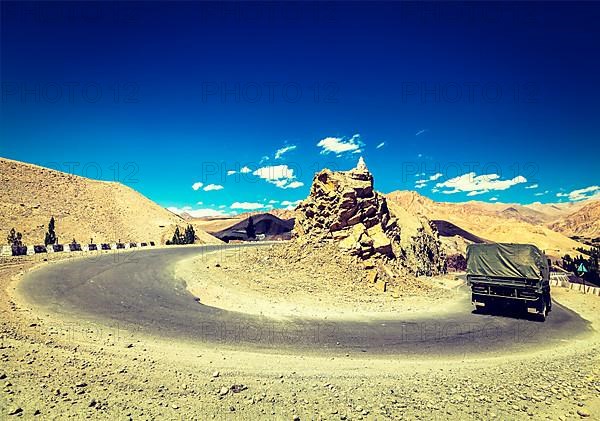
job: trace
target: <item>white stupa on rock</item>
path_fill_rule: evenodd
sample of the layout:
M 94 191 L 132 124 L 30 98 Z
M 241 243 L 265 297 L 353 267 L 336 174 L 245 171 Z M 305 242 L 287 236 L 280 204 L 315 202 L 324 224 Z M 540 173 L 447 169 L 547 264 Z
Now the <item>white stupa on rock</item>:
M 364 160 L 362 156 L 360 156 L 358 162 L 356 166 L 356 170 L 368 172 L 369 171 Z

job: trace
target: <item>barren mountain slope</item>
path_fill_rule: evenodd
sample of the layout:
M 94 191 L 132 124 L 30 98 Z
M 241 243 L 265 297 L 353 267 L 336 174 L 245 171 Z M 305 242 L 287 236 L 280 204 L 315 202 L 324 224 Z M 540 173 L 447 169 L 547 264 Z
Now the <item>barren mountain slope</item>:
M 201 218 L 188 217 L 181 215 L 186 219 L 186 223 L 190 223 L 206 232 L 211 233 L 219 232 L 232 226 L 245 219 L 237 215 L 228 217 L 199 217 Z
M 576 235 L 591 238 L 595 238 L 600 237 L 600 200 L 596 200 L 585 204 L 585 205 L 575 212 L 563 217 L 549 225 L 550 228 L 554 230 L 562 233 L 568 236 L 572 236 Z
M 275 216 L 283 220 L 288 220 L 294 218 L 294 211 L 287 209 L 272 209 L 268 211 L 261 211 L 247 212 L 236 215 L 228 216 L 206 217 L 195 218 L 186 213 L 182 213 L 181 215 L 186 221 L 203 230 L 209 233 L 215 233 L 229 228 L 251 216 L 267 213 Z
M 277 217 L 283 220 L 287 220 L 295 218 L 295 211 L 292 209 L 285 208 L 281 209 L 272 209 L 265 213 L 268 213 Z M 246 218 L 254 214 L 259 214 L 264 212 L 252 212 L 250 213 L 246 213 L 239 215 L 245 218 Z
M 268 240 L 283 240 L 290 239 L 291 233 L 295 222 L 287 220 L 283 220 L 269 213 L 263 213 L 257 214 L 251 216 L 256 236 L 255 238 L 262 238 Z M 242 241 L 253 240 L 247 236 L 247 228 L 250 222 L 250 217 L 243 219 L 239 222 L 221 231 L 212 233 L 216 237 L 227 242 L 234 240 L 244 240 Z
M 56 232 L 60 243 L 68 243 L 74 238 L 81 243 L 87 243 L 92 237 L 95 242 L 126 241 L 146 242 L 151 241 L 162 243 L 171 236 L 176 225 L 185 226 L 185 221 L 132 189 L 119 183 L 94 180 L 57 171 L 26 163 L 0 158 L 0 177 L 2 184 L 0 191 L 0 232 L 3 241 L 12 227 L 23 233 L 24 244 L 42 244 L 50 217 L 54 215 L 56 222 Z M 220 242 L 215 238 L 198 230 L 197 234 L 202 242 Z
M 568 215 L 577 211 L 587 203 L 587 201 L 583 201 L 581 202 L 550 203 L 543 204 L 538 202 L 530 204 L 525 205 L 522 207 L 536 211 L 540 213 L 544 214 L 549 221 L 553 221 L 557 219 Z
M 536 224 L 527 221 L 527 217 L 515 218 L 514 213 L 519 211 L 523 206 L 516 205 L 490 204 L 477 202 L 455 203 L 435 202 L 414 192 L 404 191 L 396 191 L 386 195 L 388 201 L 416 213 L 424 215 L 431 219 L 448 221 L 478 236 L 491 241 L 527 243 L 535 244 L 549 254 L 555 256 L 572 251 L 576 247 L 582 245 L 567 237 L 544 226 L 543 222 Z

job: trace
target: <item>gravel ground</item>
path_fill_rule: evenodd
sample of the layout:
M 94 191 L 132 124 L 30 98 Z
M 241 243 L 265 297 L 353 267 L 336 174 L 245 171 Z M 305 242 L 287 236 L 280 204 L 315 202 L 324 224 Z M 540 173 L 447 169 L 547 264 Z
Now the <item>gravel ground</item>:
M 598 419 L 600 415 L 600 349 L 597 332 L 584 340 L 566 343 L 551 355 L 533 352 L 525 355 L 508 355 L 504 358 L 424 359 L 379 358 L 368 355 L 331 356 L 262 354 L 194 343 L 169 343 L 135 332 L 126 332 L 115 327 L 63 323 L 15 301 L 12 282 L 18 282 L 20 275 L 37 263 L 32 257 L 17 261 L 6 259 L 0 265 L 0 286 L 3 293 L 0 300 L 0 420 L 14 417 L 52 419 L 272 419 L 485 419 Z M 555 292 L 555 298 L 593 322 L 596 332 L 600 323 L 599 298 L 564 290 Z

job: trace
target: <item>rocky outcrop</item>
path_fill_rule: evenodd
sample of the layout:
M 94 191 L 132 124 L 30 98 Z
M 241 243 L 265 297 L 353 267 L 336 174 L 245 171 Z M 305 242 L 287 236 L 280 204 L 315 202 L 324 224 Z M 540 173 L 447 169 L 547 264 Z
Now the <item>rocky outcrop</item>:
M 385 198 L 373 189 L 373 178 L 361 157 L 357 167 L 349 171 L 335 172 L 325 169 L 318 173 L 314 178 L 309 197 L 298 205 L 296 212 L 296 221 L 293 236 L 307 242 L 332 240 L 338 242 L 340 249 L 364 259 L 377 255 L 381 256 L 394 257 L 394 243 L 399 244 L 400 232 L 395 221 L 390 215 Z
M 296 210 L 296 220 L 292 236 L 299 242 L 309 243 L 335 241 L 340 250 L 363 260 L 370 260 L 394 266 L 407 268 L 415 275 L 432 275 L 444 271 L 444 260 L 436 230 L 427 222 L 407 229 L 405 239 L 398 220 L 390 211 L 385 197 L 373 189 L 373 177 L 361 157 L 357 166 L 352 170 L 335 172 L 325 169 L 315 175 L 308 198 L 299 204 Z

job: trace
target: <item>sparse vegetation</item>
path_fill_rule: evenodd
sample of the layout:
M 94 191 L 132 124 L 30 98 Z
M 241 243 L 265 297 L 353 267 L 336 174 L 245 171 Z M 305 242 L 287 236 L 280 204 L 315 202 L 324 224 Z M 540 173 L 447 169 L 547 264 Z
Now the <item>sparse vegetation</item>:
M 179 244 L 183 244 L 183 238 L 180 232 L 180 230 L 178 226 L 177 226 L 174 233 L 171 241 L 170 244 L 178 245 Z
M 192 225 L 188 225 L 188 226 L 185 231 L 185 244 L 193 244 L 195 241 L 195 231 Z
M 446 266 L 448 271 L 460 271 L 458 272 L 466 271 L 467 266 L 467 262 L 465 257 L 461 254 L 455 254 L 447 256 L 446 261 Z
M 246 229 L 247 238 L 252 239 L 256 238 L 256 234 L 253 219 L 251 215 L 248 219 L 248 223 Z
M 22 235 L 20 232 L 16 232 L 15 228 L 12 228 L 7 238 L 8 245 L 15 247 L 20 247 L 23 245 L 22 240 Z
M 178 225 L 175 230 L 175 231 L 171 240 L 167 240 L 166 245 L 172 245 L 193 244 L 196 238 L 195 231 L 192 225 L 188 225 L 185 229 L 184 233 L 182 234 Z
M 600 247 L 593 247 L 588 250 L 583 248 L 576 249 L 581 253 L 578 257 L 573 258 L 568 254 L 562 257 L 562 268 L 579 276 L 580 275 L 577 271 L 581 264 L 585 266 L 588 272 L 583 275 L 583 279 L 586 281 L 596 283 L 600 282 L 600 269 L 599 265 L 600 257 Z
M 46 246 L 54 244 L 57 244 L 58 239 L 57 239 L 55 231 L 55 220 L 53 216 L 52 216 L 49 222 L 48 227 L 48 232 L 46 233 L 44 243 Z
M 15 230 L 15 228 L 12 228 L 7 237 L 7 242 L 11 247 L 13 256 L 19 256 L 27 254 L 27 247 L 23 245 L 22 237 L 22 233 Z

